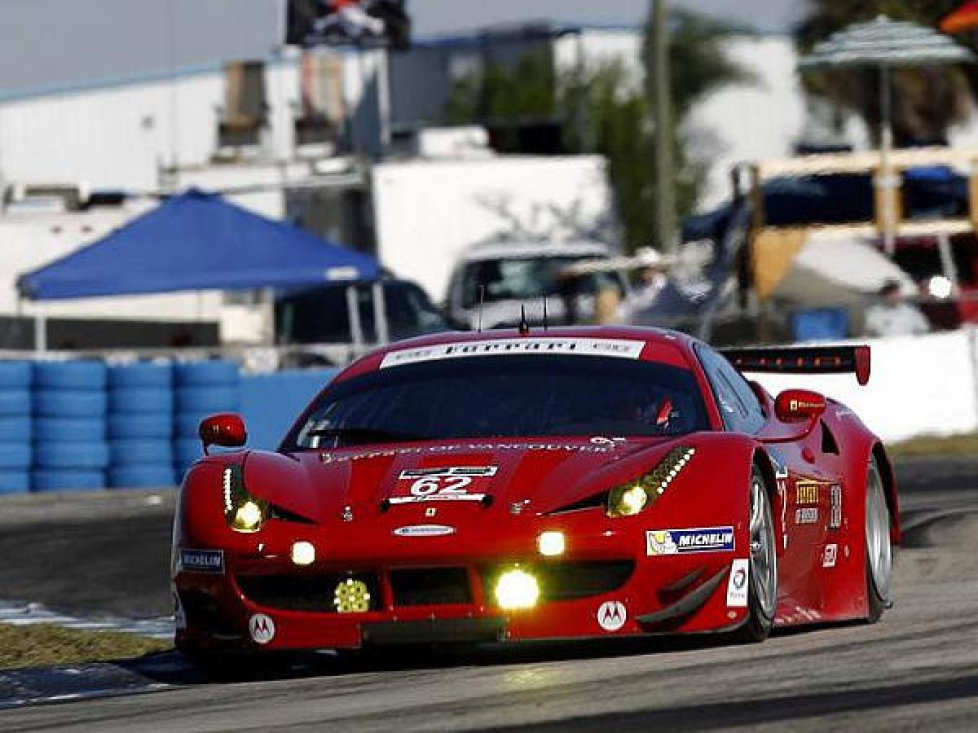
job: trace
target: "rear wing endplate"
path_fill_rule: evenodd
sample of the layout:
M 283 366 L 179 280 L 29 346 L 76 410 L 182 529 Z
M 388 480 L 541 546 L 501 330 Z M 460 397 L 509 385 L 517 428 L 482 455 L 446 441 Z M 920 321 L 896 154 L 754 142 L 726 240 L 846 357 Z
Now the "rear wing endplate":
M 869 345 L 853 346 L 742 348 L 729 348 L 717 350 L 724 356 L 741 372 L 809 374 L 855 373 L 859 385 L 865 385 L 869 381 L 871 362 Z

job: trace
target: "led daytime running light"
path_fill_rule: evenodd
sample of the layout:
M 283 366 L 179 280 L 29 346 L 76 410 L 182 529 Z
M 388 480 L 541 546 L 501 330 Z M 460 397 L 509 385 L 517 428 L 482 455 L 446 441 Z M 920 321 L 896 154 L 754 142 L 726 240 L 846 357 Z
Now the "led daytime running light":
M 235 531 L 248 533 L 258 531 L 267 518 L 267 502 L 249 494 L 243 484 L 241 467 L 237 464 L 225 466 L 222 475 L 222 493 L 225 518 L 229 526 Z
M 688 446 L 677 446 L 669 451 L 653 470 L 641 476 L 635 481 L 613 488 L 608 495 L 607 513 L 609 517 L 633 516 L 649 506 L 658 496 L 662 495 L 695 454 L 696 449 Z

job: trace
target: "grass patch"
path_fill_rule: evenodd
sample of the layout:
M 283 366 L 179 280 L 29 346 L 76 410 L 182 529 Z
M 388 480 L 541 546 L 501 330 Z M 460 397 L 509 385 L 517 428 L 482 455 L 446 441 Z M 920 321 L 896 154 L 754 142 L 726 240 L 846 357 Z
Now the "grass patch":
M 887 445 L 887 453 L 894 457 L 902 457 L 936 455 L 973 455 L 978 456 L 978 432 L 958 435 L 948 436 L 925 436 Z
M 68 664 L 126 659 L 166 650 L 173 646 L 170 642 L 122 632 L 76 630 L 50 624 L 13 625 L 0 623 L 0 669 L 11 668 Z

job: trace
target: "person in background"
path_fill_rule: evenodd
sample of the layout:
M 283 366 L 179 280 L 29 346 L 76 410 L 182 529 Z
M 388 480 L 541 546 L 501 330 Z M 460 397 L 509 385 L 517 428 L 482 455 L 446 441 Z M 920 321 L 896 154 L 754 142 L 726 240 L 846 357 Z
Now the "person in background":
M 667 284 L 668 278 L 665 271 L 667 263 L 660 253 L 651 247 L 637 249 L 634 259 L 636 271 L 636 278 L 632 291 L 619 308 L 619 316 L 627 322 L 633 313 L 641 312 L 651 307 Z
M 891 336 L 926 334 L 930 329 L 929 323 L 918 308 L 902 299 L 900 282 L 894 280 L 887 280 L 878 292 L 878 301 L 866 309 L 865 331 L 868 336 Z

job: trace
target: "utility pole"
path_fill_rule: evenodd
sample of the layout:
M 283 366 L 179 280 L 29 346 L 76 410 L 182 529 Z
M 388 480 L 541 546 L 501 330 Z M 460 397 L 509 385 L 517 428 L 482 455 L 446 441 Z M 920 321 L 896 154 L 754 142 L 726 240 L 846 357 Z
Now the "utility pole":
M 673 132 L 674 127 L 669 66 L 666 0 L 651 0 L 653 75 L 653 99 L 655 118 L 655 183 L 657 222 L 657 244 L 663 253 L 671 253 L 676 249 L 677 235 L 676 204 L 674 185 Z

